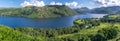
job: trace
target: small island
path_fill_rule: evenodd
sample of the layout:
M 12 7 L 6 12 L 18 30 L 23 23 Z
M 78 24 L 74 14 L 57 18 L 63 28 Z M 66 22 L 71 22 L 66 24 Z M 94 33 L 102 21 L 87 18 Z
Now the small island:
M 31 18 L 52 18 L 61 17 L 73 15 L 78 14 L 76 12 L 67 6 L 63 5 L 47 5 L 42 7 L 30 6 L 19 8 L 4 8 L 0 9 L 0 15 L 3 16 L 17 16 Z

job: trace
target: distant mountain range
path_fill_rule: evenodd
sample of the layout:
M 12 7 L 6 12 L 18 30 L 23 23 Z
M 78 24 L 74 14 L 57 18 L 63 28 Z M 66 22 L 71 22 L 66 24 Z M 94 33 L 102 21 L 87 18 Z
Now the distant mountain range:
M 82 14 L 87 13 L 91 13 L 104 14 L 111 14 L 120 13 L 120 6 L 116 6 L 106 7 L 102 7 L 98 8 L 90 9 L 86 7 L 79 8 L 73 9 L 69 8 L 68 6 L 62 5 L 47 5 L 43 7 L 41 7 L 29 6 L 21 8 L 0 8 L 0 16 L 17 16 L 31 18 L 51 18 L 62 17 L 67 16 L 74 15 L 78 13 L 81 13 L 79 14 L 84 13 Z
M 77 11 L 79 14 L 79 12 L 88 13 L 92 13 L 105 14 L 111 14 L 120 13 L 120 6 L 112 6 L 110 7 L 102 7 L 98 8 L 90 9 L 86 7 L 81 8 L 77 9 L 79 8 L 73 10 Z
M 78 13 L 86 13 L 90 11 L 90 9 L 86 7 L 81 7 L 83 8 L 75 8 L 74 10 Z
M 63 5 L 47 5 L 43 7 L 41 7 L 29 6 L 21 8 L 1 8 L 0 11 L 0 16 L 19 16 L 31 18 L 51 18 L 60 17 L 73 15 L 77 14 L 75 11 L 67 6 Z

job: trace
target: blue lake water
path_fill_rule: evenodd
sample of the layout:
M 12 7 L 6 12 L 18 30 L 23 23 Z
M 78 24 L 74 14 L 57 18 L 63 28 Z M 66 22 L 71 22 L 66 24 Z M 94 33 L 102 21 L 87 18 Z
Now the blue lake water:
M 10 17 L 0 16 L 0 24 L 9 26 L 10 27 L 22 27 L 20 26 L 24 27 L 28 26 L 26 27 L 32 27 L 39 28 L 37 27 L 41 28 L 39 27 L 46 28 L 56 28 L 68 26 L 73 26 L 73 22 L 75 19 L 82 18 L 101 18 L 107 14 L 80 14 L 78 15 L 70 16 L 58 18 L 54 18 L 40 19 L 33 19 L 29 18 L 17 17 Z

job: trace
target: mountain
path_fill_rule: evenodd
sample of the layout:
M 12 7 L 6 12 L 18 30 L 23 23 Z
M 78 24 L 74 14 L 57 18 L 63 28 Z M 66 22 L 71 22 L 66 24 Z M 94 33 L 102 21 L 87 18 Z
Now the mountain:
M 75 8 L 74 10 L 78 13 L 87 13 L 91 10 L 90 9 L 86 7 L 83 7 L 79 8 Z
M 76 12 L 81 13 L 91 13 L 104 14 L 111 14 L 120 13 L 120 6 L 111 6 L 109 7 L 103 7 L 90 9 L 86 7 L 78 8 L 74 9 Z
M 91 13 L 97 13 L 106 14 L 119 13 L 120 13 L 120 6 L 112 6 L 108 7 L 104 7 L 96 8 L 90 10 Z
M 78 14 L 76 12 L 67 6 L 63 5 L 47 5 L 43 7 L 41 7 L 29 6 L 22 8 L 4 8 L 0 9 L 0 15 L 3 16 L 18 16 L 30 18 L 50 18 L 61 17 L 73 15 Z

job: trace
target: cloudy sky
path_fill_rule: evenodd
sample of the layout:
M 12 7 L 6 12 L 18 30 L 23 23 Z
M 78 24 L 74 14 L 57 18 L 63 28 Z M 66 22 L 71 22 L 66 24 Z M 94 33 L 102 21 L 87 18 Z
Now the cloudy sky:
M 1 0 L 0 3 L 0 7 L 21 7 L 30 6 L 34 6 L 41 7 L 47 5 L 66 5 L 72 8 L 78 8 L 83 7 L 94 8 L 101 7 L 114 6 L 120 6 L 120 0 Z

